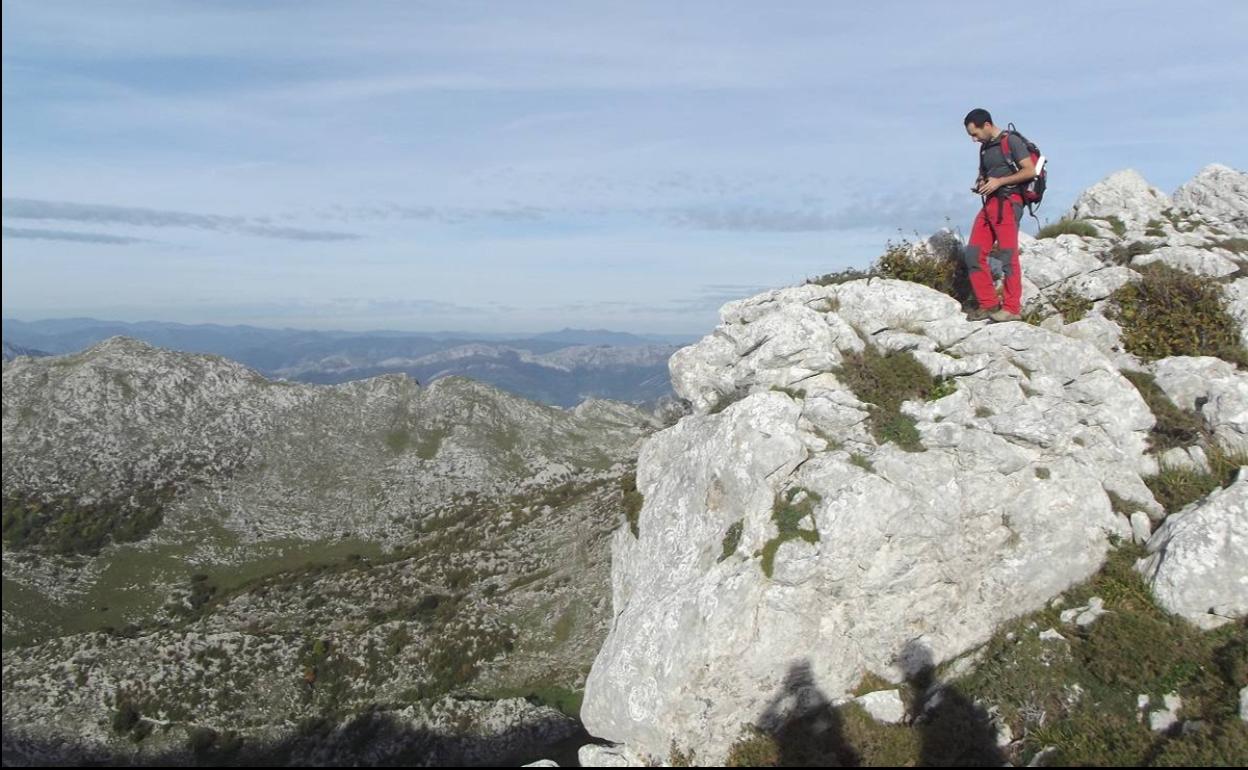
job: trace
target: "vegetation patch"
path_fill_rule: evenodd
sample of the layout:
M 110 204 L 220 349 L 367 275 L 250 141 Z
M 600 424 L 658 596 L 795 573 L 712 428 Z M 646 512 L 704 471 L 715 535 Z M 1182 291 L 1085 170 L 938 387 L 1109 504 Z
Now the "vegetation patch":
M 754 726 L 750 725 L 743 728 L 741 737 L 732 746 L 725 761 L 726 767 L 779 767 L 781 758 L 780 746 L 776 739 Z
M 1239 452 L 1229 453 L 1212 443 L 1204 447 L 1210 468 L 1209 472 L 1188 468 L 1163 466 L 1157 475 L 1143 478 L 1146 484 L 1167 513 L 1173 513 L 1221 488 L 1229 487 L 1241 466 L 1248 465 L 1248 453 Z
M 866 456 L 860 453 L 852 453 L 850 457 L 851 464 L 855 465 L 869 472 L 874 472 L 874 466 Z
M 1095 226 L 1087 220 L 1062 218 L 1055 222 L 1047 224 L 1038 231 L 1037 239 L 1054 238 L 1060 235 L 1069 234 L 1087 238 L 1094 238 L 1098 236 L 1098 232 Z
M 795 400 L 802 400 L 806 398 L 807 393 L 804 389 L 774 385 L 769 389 L 774 392 L 779 392 L 784 394 Z
M 1143 241 L 1134 241 L 1129 244 L 1116 244 L 1107 251 L 1102 254 L 1102 259 L 1120 266 L 1129 266 L 1136 257 L 1156 251 L 1157 246 Z
M 892 352 L 882 355 L 869 345 L 862 353 L 846 351 L 842 365 L 835 373 L 849 387 L 860 400 L 872 405 L 870 421 L 874 437 L 882 444 L 892 441 L 907 451 L 924 451 L 914 420 L 900 411 L 902 403 L 908 400 L 927 400 L 938 391 L 939 384 L 910 351 Z
M 1073 323 L 1083 319 L 1093 307 L 1092 301 L 1080 295 L 1069 287 L 1065 287 L 1049 297 L 1049 301 L 1061 316 L 1064 323 Z
M 1047 608 L 1001 628 L 988 646 L 976 671 L 956 684 L 963 696 L 993 704 L 1022 745 L 1014 764 L 1021 766 L 1046 747 L 1055 746 L 1059 754 L 1048 761 L 1051 766 L 1168 764 L 1159 758 L 1168 753 L 1178 756 L 1194 753 L 1211 760 L 1201 764 L 1241 764 L 1248 755 L 1248 730 L 1238 718 L 1238 689 L 1248 683 L 1248 629 L 1240 623 L 1212 632 L 1202 632 L 1158 608 L 1133 563 L 1146 552 L 1140 547 L 1126 545 L 1113 553 L 1100 573 L 1066 595 L 1066 606 L 1079 606 L 1095 595 L 1103 598 L 1108 613 L 1086 629 L 1061 624 L 1059 608 Z M 1152 733 L 1138 710 L 1137 695 L 1148 694 L 1157 706 L 1166 693 L 1178 691 L 1184 702 L 1181 718 L 1202 724 L 1201 729 L 1170 734 Z M 1041 640 L 1040 630 L 1057 627 L 1066 641 Z
M 1221 287 L 1217 283 L 1156 262 L 1141 269 L 1142 279 L 1123 286 L 1112 295 L 1114 304 L 1113 317 L 1123 328 L 1123 342 L 1128 351 L 1147 361 L 1172 356 L 1216 356 L 1242 367 L 1248 364 L 1248 355 L 1239 338 L 1238 326 L 1228 311 Z
M 1165 223 L 1157 219 L 1150 219 L 1146 226 L 1145 235 L 1151 237 L 1165 237 L 1166 233 L 1164 227 Z
M 643 496 L 638 489 L 636 483 L 636 473 L 632 472 L 621 477 L 620 482 L 626 519 L 631 532 L 635 538 L 639 538 L 639 517 L 644 501 Z
M 722 546 L 722 553 L 717 561 L 721 562 L 727 559 L 735 553 L 740 543 L 743 531 L 743 521 L 737 521 L 729 527 L 723 539 Z
M 404 429 L 396 429 L 387 433 L 385 437 L 385 443 L 388 449 L 394 454 L 401 454 L 407 450 L 411 444 L 411 437 L 409 432 Z
M 897 242 L 888 242 L 884 253 L 865 270 L 850 268 L 806 280 L 806 284 L 835 285 L 857 280 L 873 278 L 885 278 L 915 282 L 949 295 L 962 302 L 968 301 L 972 294 L 969 278 L 960 252 L 942 255 L 933 253 L 926 243 L 916 244 L 904 238 Z
M 775 556 L 780 546 L 789 540 L 800 539 L 812 544 L 820 541 L 814 519 L 814 510 L 821 497 L 815 492 L 799 487 L 793 487 L 776 497 L 772 517 L 778 527 L 778 534 L 764 545 L 762 553 L 762 570 L 768 578 L 772 577 Z M 810 518 L 810 529 L 805 529 L 800 526 L 806 518 Z
M 806 279 L 805 284 L 822 286 L 837 285 L 854 281 L 878 277 L 873 271 L 854 268 L 848 268 L 841 271 L 834 272 Z
M 1207 437 L 1203 420 L 1200 415 L 1177 406 L 1156 383 L 1154 375 L 1144 372 L 1125 370 L 1121 372 L 1136 388 L 1155 417 L 1156 423 L 1150 432 L 1149 441 L 1151 451 L 1159 453 L 1172 448 L 1193 446 Z
M 1231 252 L 1237 255 L 1248 255 L 1248 238 L 1236 237 L 1214 242 L 1214 247 L 1223 249 Z
M 1126 225 L 1122 219 L 1115 215 L 1110 215 L 1103 218 L 1110 226 L 1115 235 L 1119 238 L 1125 237 L 1127 230 Z
M 889 242 L 883 255 L 878 258 L 874 267 L 875 273 L 881 277 L 918 283 L 961 300 L 968 299 L 971 293 L 964 261 L 953 255 L 936 255 L 924 244 L 914 244 L 904 239 L 897 243 Z
M 168 485 L 137 490 L 125 498 L 103 499 L 86 502 L 71 496 L 49 498 L 33 494 L 12 493 L 4 495 L 2 524 L 4 544 L 16 550 L 31 549 L 59 555 L 95 555 L 110 542 L 124 543 L 142 540 L 162 523 L 164 508 L 175 494 L 175 487 Z

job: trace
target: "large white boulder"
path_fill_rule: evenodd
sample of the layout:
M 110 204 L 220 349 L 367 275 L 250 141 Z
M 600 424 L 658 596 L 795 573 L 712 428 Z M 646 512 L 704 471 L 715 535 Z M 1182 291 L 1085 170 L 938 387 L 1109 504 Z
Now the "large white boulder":
M 1020 323 L 968 323 L 954 300 L 924 287 L 895 281 L 865 280 L 835 286 L 773 292 L 726 307 L 722 326 L 672 364 L 674 382 L 700 411 L 646 441 L 636 479 L 644 498 L 637 539 L 625 528 L 615 535 L 612 572 L 615 621 L 588 679 L 582 718 L 590 732 L 647 754 L 665 756 L 673 740 L 708 761 L 720 760 L 745 723 L 781 720 L 815 704 L 843 698 L 868 670 L 900 682 L 917 648 L 926 663 L 947 661 L 986 641 L 1000 622 L 1038 607 L 1099 569 L 1112 537 L 1131 537 L 1130 522 L 1110 508 L 1109 490 L 1148 509 L 1159 509 L 1140 477 L 1152 416 L 1138 393 L 1101 351 L 1087 342 Z M 870 408 L 840 382 L 841 351 L 779 345 L 780 319 L 798 319 L 828 345 L 907 347 L 930 370 L 949 376 L 957 391 L 934 402 L 906 402 L 926 451 L 910 452 L 875 440 L 867 426 Z M 808 507 L 798 526 L 808 534 L 775 545 L 783 494 Z M 750 339 L 733 360 L 723 345 Z M 775 550 L 772 575 L 763 573 L 764 554 Z M 793 380 L 794 363 L 814 374 Z M 795 688 L 793 670 L 807 672 Z
M 1175 191 L 1173 198 L 1175 206 L 1185 211 L 1196 213 L 1202 218 L 1248 230 L 1248 174 L 1221 164 L 1211 164 L 1203 169 L 1198 175 Z
M 1232 486 L 1214 492 L 1205 499 L 1169 516 L 1148 541 L 1149 556 L 1139 561 L 1136 566 L 1144 575 L 1159 603 L 1167 609 L 1204 628 L 1212 628 L 1248 615 L 1248 474 L 1242 468 Z
M 1129 169 L 1115 173 L 1084 191 L 1076 201 L 1069 216 L 1082 219 L 1115 217 L 1120 220 L 1131 230 L 1143 230 L 1150 221 L 1164 219 L 1163 212 L 1172 205 L 1169 197 L 1148 183 L 1137 171 Z

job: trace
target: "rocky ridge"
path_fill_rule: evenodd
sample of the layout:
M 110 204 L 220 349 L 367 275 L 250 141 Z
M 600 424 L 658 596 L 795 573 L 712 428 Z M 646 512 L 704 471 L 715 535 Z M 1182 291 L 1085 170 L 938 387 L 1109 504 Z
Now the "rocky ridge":
M 1221 359 L 1180 356 L 1145 362 L 1125 349 L 1110 297 L 1154 260 L 1217 281 L 1248 342 L 1248 277 L 1244 277 L 1248 211 L 1248 174 L 1213 165 L 1168 197 L 1128 170 L 1112 176 L 1081 195 L 1070 216 L 1088 221 L 1096 234 L 1023 240 L 1024 300 L 1040 324 L 968 322 L 957 300 L 919 284 L 878 278 L 776 290 L 724 306 L 716 331 L 671 358 L 673 387 L 696 411 L 643 444 L 636 479 L 644 500 L 636 536 L 621 530 L 614 537 L 612 579 L 615 620 L 588 680 L 582 719 L 592 734 L 624 744 L 633 756 L 665 757 L 675 745 L 704 761 L 721 762 L 745 723 L 770 731 L 824 701 L 844 699 L 865 674 L 900 682 L 928 665 L 954 661 L 984 643 L 1004 621 L 1038 608 L 1097 571 L 1116 542 L 1145 538 L 1153 555 L 1139 563 L 1163 606 L 1209 628 L 1248 614 L 1247 476 L 1179 513 L 1166 511 L 1146 482 L 1178 461 L 1152 451 L 1150 435 L 1158 420 L 1127 373 L 1147 373 L 1175 404 L 1198 416 L 1216 451 L 1242 459 L 1248 444 L 1248 374 Z M 885 405 L 853 387 L 869 349 L 881 358 L 908 352 L 937 384 L 926 398 L 902 402 L 898 419 L 912 425 L 917 445 L 880 437 Z M 1082 319 L 1069 321 L 1056 312 L 1072 294 L 1091 307 Z M 922 247 L 940 255 L 961 244 L 943 232 Z M 1179 450 L 1190 465 L 1211 448 L 1193 445 Z

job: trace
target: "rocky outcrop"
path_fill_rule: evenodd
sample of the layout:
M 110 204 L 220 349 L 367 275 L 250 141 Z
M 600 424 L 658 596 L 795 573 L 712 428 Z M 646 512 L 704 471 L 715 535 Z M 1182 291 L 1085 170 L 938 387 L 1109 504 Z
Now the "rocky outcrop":
M 904 650 L 922 648 L 934 663 L 947 660 L 986 640 L 1000 621 L 1034 608 L 1098 569 L 1112 537 L 1130 537 L 1130 522 L 1112 510 L 1108 492 L 1159 511 L 1139 473 L 1151 468 L 1144 449 L 1153 418 L 1137 392 L 1103 353 L 1085 341 L 1019 323 L 990 326 L 967 322 L 955 300 L 916 284 L 879 279 L 775 291 L 725 306 L 716 332 L 672 359 L 673 382 L 698 412 L 646 442 L 639 461 L 637 486 L 644 496 L 637 538 L 621 532 L 614 542 L 613 600 L 617 619 L 589 678 L 582 717 L 591 733 L 661 756 L 674 741 L 694 741 L 698 756 L 714 758 L 735 739 L 742 723 L 790 715 L 812 692 L 784 694 L 785 678 L 793 665 L 809 665 L 815 689 L 840 698 L 868 671 L 899 681 L 908 671 Z M 913 419 L 925 451 L 909 452 L 872 438 L 870 407 L 841 382 L 847 350 L 906 350 L 956 390 L 932 402 L 906 402 L 902 411 Z M 802 525 L 810 534 L 769 546 L 780 534 L 774 515 L 796 491 L 813 502 Z M 774 572 L 765 574 L 763 554 L 774 547 Z M 791 697 L 786 709 L 769 708 L 770 701 Z
M 1127 225 L 1142 228 L 1151 220 L 1162 218 L 1164 210 L 1172 205 L 1170 198 L 1147 182 L 1136 170 L 1128 169 L 1114 174 L 1084 191 L 1075 202 L 1072 211 L 1075 218 L 1086 219 L 1105 219 L 1115 218 Z
M 1220 164 L 1212 164 L 1204 169 L 1192 180 L 1180 187 L 1173 195 L 1173 201 L 1176 207 L 1222 224 L 1241 229 L 1248 229 L 1248 177 L 1244 173 Z
M 1237 479 L 1229 488 L 1216 491 L 1204 500 L 1168 517 L 1148 542 L 1150 555 L 1138 563 L 1138 567 L 1147 579 L 1157 600 L 1168 610 L 1204 628 L 1216 627 L 1248 614 L 1248 474 L 1242 468 Z
M 917 284 L 875 278 L 776 290 L 724 306 L 715 332 L 671 357 L 673 386 L 695 412 L 644 443 L 636 481 L 644 500 L 636 534 L 620 531 L 613 542 L 614 623 L 588 679 L 582 718 L 590 732 L 643 755 L 666 756 L 673 744 L 708 761 L 721 760 L 746 723 L 769 729 L 819 703 L 841 702 L 865 673 L 899 681 L 918 666 L 951 660 L 984 642 L 1002 621 L 1040 607 L 1099 568 L 1113 540 L 1149 541 L 1151 580 L 1172 580 L 1187 603 L 1239 615 L 1246 608 L 1194 586 L 1191 574 L 1210 549 L 1184 543 L 1203 515 L 1216 522 L 1203 530 L 1226 533 L 1241 492 L 1226 489 L 1204 512 L 1153 530 L 1166 514 L 1142 479 L 1162 467 L 1148 440 L 1156 420 L 1122 369 L 1148 372 L 1180 407 L 1198 413 L 1223 451 L 1244 447 L 1247 381 L 1225 360 L 1171 358 L 1148 365 L 1122 348 L 1122 329 L 1109 313 L 1109 298 L 1151 260 L 1225 282 L 1233 313 L 1248 319 L 1248 292 L 1234 276 L 1242 267 L 1233 238 L 1243 173 L 1212 167 L 1170 199 L 1131 171 L 1114 175 L 1079 197 L 1071 216 L 1094 220 L 1095 237 L 1023 238 L 1024 299 L 1050 313 L 1074 296 L 1091 307 L 1082 319 L 1053 316 L 1039 325 L 970 323 L 954 299 Z M 906 400 L 890 419 L 911 424 L 920 451 L 908 451 L 878 426 L 882 405 L 851 371 L 866 350 L 913 357 L 939 384 L 929 400 Z M 1195 468 L 1209 467 L 1204 451 L 1196 446 L 1176 449 Z M 1219 201 L 1209 218 L 1189 206 L 1204 199 Z M 1216 558 L 1248 563 L 1236 544 Z M 1089 624 L 1105 610 L 1098 604 L 1078 610 Z M 927 248 L 940 254 L 952 236 L 937 234 Z

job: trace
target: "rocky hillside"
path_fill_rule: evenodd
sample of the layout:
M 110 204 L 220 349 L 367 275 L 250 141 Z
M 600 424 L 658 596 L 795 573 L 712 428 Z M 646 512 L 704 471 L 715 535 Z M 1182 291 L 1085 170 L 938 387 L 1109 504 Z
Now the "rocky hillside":
M 998 629 L 1097 576 L 1111 553 L 1135 540 L 1148 549 L 1137 565 L 1159 605 L 1201 628 L 1233 628 L 1248 612 L 1248 475 L 1236 470 L 1248 462 L 1248 300 L 1248 175 L 1214 165 L 1169 197 L 1125 171 L 1085 192 L 1055 237 L 1025 240 L 1022 257 L 1028 323 L 969 322 L 957 298 L 923 284 L 877 276 L 780 289 L 724 306 L 716 331 L 672 357 L 673 387 L 696 411 L 644 443 L 636 477 L 643 502 L 636 533 L 621 530 L 613 537 L 613 625 L 589 677 L 582 717 L 591 734 L 622 743 L 634 756 L 669 757 L 692 750 L 700 762 L 722 762 L 748 725 L 776 737 L 801 719 L 852 696 L 862 681 L 913 682 L 937 665 L 965 673 Z M 901 255 L 911 275 L 939 274 L 961 244 L 947 232 Z M 1235 688 L 1248 685 L 1246 666 L 1220 685 L 1227 694 L 1209 714 L 1234 711 Z M 1105 606 L 1099 597 L 1066 620 L 1092 623 Z M 1033 738 L 1001 744 L 1015 760 L 1037 748 Z M 1028 724 L 1018 717 L 1013 735 L 1024 736 Z
M 197 755 L 260 762 L 354 762 L 360 730 L 377 737 L 376 756 L 490 762 L 557 741 L 578 727 L 561 712 L 506 698 L 532 695 L 567 710 L 607 629 L 608 534 L 625 519 L 637 442 L 657 427 L 653 417 L 625 404 L 591 400 L 570 411 L 547 407 L 462 378 L 445 378 L 424 389 L 402 375 L 326 387 L 273 382 L 231 361 L 158 349 L 116 337 L 75 356 L 16 360 L 4 369 L 4 746 L 6 761 L 190 761 Z

